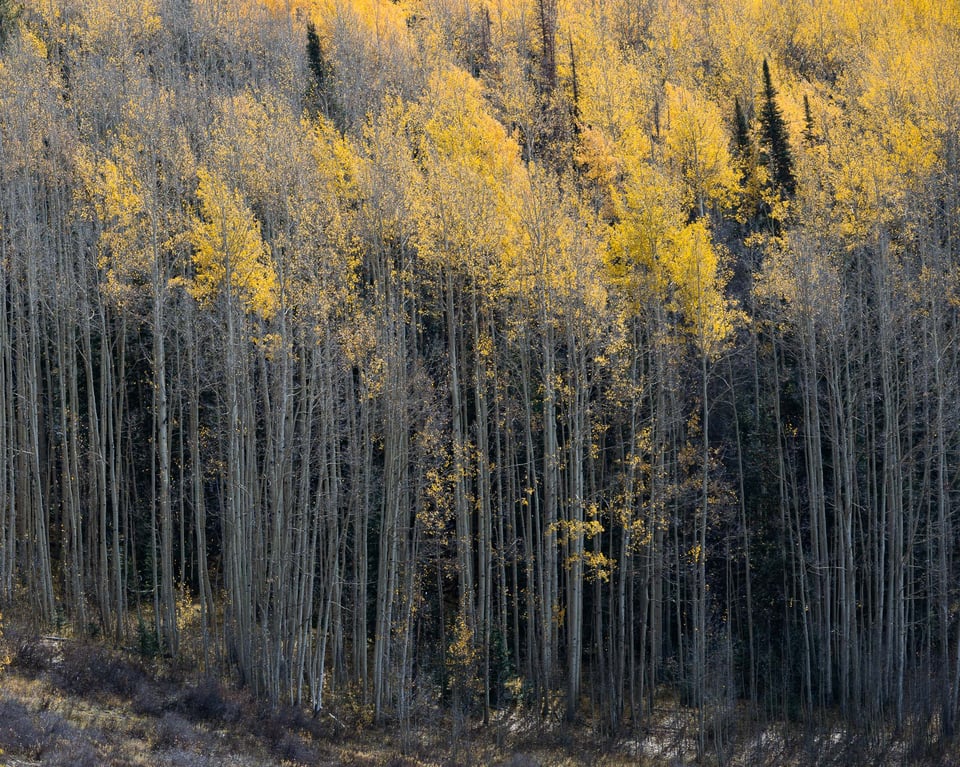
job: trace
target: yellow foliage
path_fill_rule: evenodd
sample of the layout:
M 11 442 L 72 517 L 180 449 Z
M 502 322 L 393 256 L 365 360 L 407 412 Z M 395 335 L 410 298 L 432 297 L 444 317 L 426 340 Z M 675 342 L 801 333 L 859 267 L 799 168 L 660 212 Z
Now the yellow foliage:
M 623 173 L 622 164 L 616 154 L 611 141 L 598 129 L 587 127 L 581 131 L 578 141 L 574 158 L 586 189 L 593 189 L 594 203 L 600 215 L 608 221 L 615 217 L 613 195 Z
M 518 169 L 519 160 L 517 147 L 501 124 L 488 113 L 478 81 L 459 67 L 447 67 L 433 72 L 421 106 L 425 136 L 429 139 L 429 146 L 443 159 L 454 161 L 473 171 L 490 184 L 507 182 Z
M 616 560 L 608 557 L 602 552 L 598 551 L 585 551 L 583 554 L 583 559 L 586 580 L 598 580 L 604 583 L 608 582 L 616 566 Z
M 475 646 L 474 632 L 467 622 L 463 610 L 458 613 L 453 629 L 453 637 L 447 648 L 446 657 L 446 666 L 449 677 L 448 683 L 451 691 L 461 706 L 471 697 L 482 693 L 482 682 L 477 675 L 479 653 Z
M 136 241 L 139 218 L 144 210 L 143 191 L 139 180 L 124 157 L 118 157 L 116 161 L 105 157 L 95 166 L 87 155 L 78 155 L 77 164 L 87 183 L 89 192 L 95 194 L 97 215 L 105 226 L 101 239 L 101 253 L 99 264 L 101 268 L 109 267 L 112 255 L 119 257 L 130 256 L 131 245 L 139 252 L 142 248 Z M 134 260 L 142 268 L 141 258 L 137 256 Z
M 640 306 L 654 296 L 663 296 L 667 286 L 667 275 L 661 267 L 662 253 L 668 245 L 671 232 L 681 226 L 680 201 L 668 181 L 658 169 L 644 163 L 632 169 L 622 194 L 615 195 L 614 202 L 619 222 L 611 231 L 605 258 L 610 275 L 633 305 Z
M 408 23 L 414 11 L 414 4 L 406 0 L 395 2 L 391 0 L 297 0 L 297 5 L 304 7 L 315 25 L 318 36 L 327 48 L 339 30 L 347 30 L 359 35 L 374 48 L 395 55 L 402 52 L 412 58 L 416 49 L 415 41 L 411 37 Z
M 682 179 L 686 192 L 685 204 L 692 209 L 697 209 L 700 216 L 705 214 L 707 205 L 726 207 L 733 203 L 738 186 L 738 179 L 732 165 L 728 145 L 729 139 L 724 129 L 722 116 L 714 104 L 681 87 L 668 83 L 666 89 L 669 120 L 665 141 L 665 161 L 674 166 Z
M 880 0 L 803 0 L 793 17 L 796 21 L 790 41 L 811 65 L 825 74 L 833 74 L 843 71 L 853 60 L 857 50 L 867 41 L 875 37 L 888 12 L 880 10 Z
M 192 216 L 192 227 L 189 237 L 194 249 L 194 263 L 196 274 L 191 293 L 201 304 L 210 305 L 225 288 L 229 295 L 236 295 L 244 310 L 268 319 L 275 313 L 278 303 L 277 275 L 270 259 L 270 249 L 262 240 L 259 223 L 248 208 L 239 192 L 229 189 L 225 183 L 202 167 L 198 172 L 199 183 L 197 193 L 200 202 L 199 215 Z
M 684 0 L 661 0 L 657 5 L 650 22 L 649 33 L 651 52 L 656 59 L 661 81 L 684 82 L 692 79 L 700 63 L 700 53 L 707 48 L 710 30 L 706 23 L 707 19 L 701 17 L 695 4 L 689 3 Z
M 293 157 L 300 153 L 300 124 L 288 107 L 272 94 L 243 91 L 218 103 L 218 119 L 212 147 L 215 167 L 231 171 L 231 180 L 242 188 L 247 199 L 268 205 L 275 204 L 284 192 L 277 188 L 288 182 L 293 167 Z
M 348 4 L 354 9 L 359 20 L 378 36 L 376 37 L 384 46 L 397 43 L 399 38 L 406 38 L 409 28 L 408 21 L 412 13 L 416 12 L 416 5 L 408 0 L 397 2 L 390 0 L 316 0 L 314 4 L 315 12 L 322 16 L 334 6 Z
M 622 172 L 622 165 L 620 159 L 616 156 L 613 144 L 603 132 L 599 129 L 587 126 L 580 134 L 575 159 L 582 168 L 584 178 L 596 184 L 604 189 L 610 189 L 618 180 Z
M 412 116 L 421 131 L 417 153 L 420 158 L 422 179 L 416 188 L 410 189 L 410 205 L 418 225 L 418 245 L 422 257 L 431 262 L 466 268 L 476 276 L 487 273 L 489 262 L 511 258 L 518 238 L 517 195 L 524 183 L 525 173 L 519 159 L 519 149 L 500 123 L 489 114 L 477 81 L 461 69 L 449 67 L 432 74 L 427 92 Z
M 730 337 L 740 314 L 724 295 L 725 277 L 707 225 L 703 219 L 684 225 L 676 207 L 665 193 L 665 185 L 657 184 L 657 173 L 649 168 L 642 175 L 638 174 L 619 203 L 621 221 L 611 232 L 606 259 L 610 275 L 637 309 L 651 301 L 657 301 L 681 312 L 690 333 L 702 352 L 712 357 L 719 353 Z
M 360 193 L 358 179 L 361 172 L 361 161 L 344 136 L 343 137 L 329 121 L 321 117 L 312 126 L 312 143 L 311 152 L 321 177 L 328 183 L 325 191 L 342 204 L 352 205 L 359 203 Z
M 702 353 L 713 358 L 720 352 L 732 333 L 737 315 L 724 295 L 725 280 L 721 272 L 717 252 L 712 243 L 709 231 L 703 221 L 697 221 L 675 232 L 672 237 L 672 247 L 667 264 L 685 319 Z
M 589 128 L 598 130 L 612 141 L 625 162 L 629 164 L 649 159 L 650 151 L 648 116 L 652 100 L 650 92 L 650 73 L 643 71 L 640 61 L 633 55 L 625 51 L 612 39 L 605 40 L 602 45 L 591 45 L 581 38 L 578 42 L 578 60 L 577 64 L 580 96 L 579 105 L 582 123 Z
M 784 239 L 769 241 L 763 267 L 755 284 L 755 295 L 762 300 L 770 301 L 794 323 L 814 322 L 821 331 L 834 332 L 839 329 L 842 303 L 841 277 L 834 259 L 819 246 L 814 234 L 798 229 Z
M 525 686 L 522 678 L 518 676 L 514 676 L 507 679 L 504 683 L 505 688 L 513 700 L 521 700 Z
M 32 47 L 38 57 L 45 59 L 48 57 L 48 52 L 47 47 L 43 40 L 30 29 L 24 28 L 22 35 L 26 43 Z
M 146 45 L 149 39 L 160 31 L 162 23 L 156 0 L 98 0 L 94 10 L 83 14 L 65 13 L 62 4 L 50 2 L 36 2 L 36 9 L 50 29 L 64 28 L 69 36 L 83 41 L 83 48 L 92 52 L 100 52 L 115 60 L 136 49 L 137 45 Z
M 154 190 L 145 183 L 140 165 L 144 149 L 140 139 L 121 131 L 109 157 L 95 159 L 89 151 L 78 151 L 74 159 L 75 167 L 83 185 L 80 194 L 90 203 L 91 213 L 100 221 L 101 231 L 98 243 L 98 265 L 104 276 L 103 292 L 119 307 L 131 308 L 151 290 L 164 290 L 167 286 L 157 281 L 163 270 L 160 261 L 170 250 L 170 233 L 161 221 L 159 207 Z
M 653 539 L 653 532 L 643 519 L 636 518 L 625 523 L 631 532 L 630 545 L 630 551 L 636 552 L 650 544 Z M 665 523 L 658 525 L 662 529 L 666 529 L 667 525 Z
M 557 537 L 557 542 L 563 546 L 575 538 L 588 540 L 604 531 L 603 525 L 598 519 L 576 520 L 571 518 L 554 522 L 548 529 L 548 533 Z

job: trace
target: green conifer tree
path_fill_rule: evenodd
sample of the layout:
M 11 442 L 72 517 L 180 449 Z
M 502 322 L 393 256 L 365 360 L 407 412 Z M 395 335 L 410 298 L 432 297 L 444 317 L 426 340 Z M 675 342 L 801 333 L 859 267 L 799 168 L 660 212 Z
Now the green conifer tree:
M 760 138 L 765 160 L 770 168 L 770 175 L 774 186 L 787 196 L 793 196 L 796 189 L 796 183 L 793 167 L 793 159 L 786 126 L 782 113 L 776 102 L 776 91 L 772 84 L 768 63 L 764 59 L 763 66 L 763 75 L 764 87 L 763 102 L 759 116 Z
M 742 158 L 749 154 L 751 143 L 749 125 L 745 114 L 739 101 L 739 97 L 735 97 L 734 134 L 734 154 Z
M 320 39 L 315 26 L 312 22 L 307 22 L 307 55 L 310 68 L 314 78 L 314 90 L 320 109 L 324 115 L 331 119 L 335 119 L 334 112 L 334 106 L 331 89 L 332 85 L 332 73 L 330 65 L 324 55 Z
M 18 5 L 14 0 L 0 0 L 0 47 L 2 47 L 15 28 L 19 16 L 22 10 L 22 6 Z
M 805 93 L 803 98 L 804 110 L 804 126 L 803 137 L 805 142 L 808 146 L 812 146 L 816 143 L 816 139 L 814 129 L 814 123 L 808 96 Z

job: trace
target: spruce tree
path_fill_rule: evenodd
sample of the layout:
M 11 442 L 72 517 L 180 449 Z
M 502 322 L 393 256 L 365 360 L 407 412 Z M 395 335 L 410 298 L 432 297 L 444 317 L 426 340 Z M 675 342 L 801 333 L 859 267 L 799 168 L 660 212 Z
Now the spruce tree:
M 757 178 L 758 153 L 750 127 L 750 123 L 738 97 L 735 97 L 733 134 L 731 150 L 736 162 L 741 192 L 738 202 L 737 220 L 749 229 L 756 222 L 758 214 L 762 214 L 762 205 L 760 197 L 760 185 Z
M 7 39 L 13 31 L 16 25 L 17 20 L 23 8 L 12 0 L 0 0 L 0 48 L 4 45 Z
M 314 77 L 315 85 L 315 91 L 321 110 L 328 118 L 335 119 L 331 89 L 332 72 L 329 64 L 324 56 L 320 40 L 315 25 L 311 22 L 307 22 L 307 54 L 309 65 Z
M 739 97 L 735 97 L 734 132 L 734 153 L 741 158 L 746 157 L 749 153 L 751 142 L 748 122 L 739 100 Z
M 783 115 L 776 101 L 776 91 L 773 86 L 767 61 L 763 61 L 764 94 L 759 119 L 761 144 L 765 152 L 766 160 L 771 172 L 771 179 L 775 187 L 788 197 L 795 193 L 796 183 L 793 168 L 793 159 Z
M 326 63 L 324 59 L 320 42 L 315 25 L 311 22 L 307 22 L 307 52 L 309 64 L 319 87 L 324 87 L 327 76 L 327 70 Z
M 573 128 L 575 135 L 579 135 L 580 129 L 580 91 L 577 73 L 574 45 L 571 34 L 569 37 L 569 45 L 571 68 L 572 94 L 571 115 L 573 119 Z
M 805 126 L 803 133 L 804 140 L 808 146 L 813 146 L 816 142 L 814 130 L 814 124 L 808 96 L 805 93 L 803 98 Z

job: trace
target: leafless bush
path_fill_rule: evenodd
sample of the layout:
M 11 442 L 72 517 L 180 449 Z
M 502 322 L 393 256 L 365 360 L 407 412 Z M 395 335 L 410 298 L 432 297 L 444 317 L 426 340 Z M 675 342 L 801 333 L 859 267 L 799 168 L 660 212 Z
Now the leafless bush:
M 99 740 L 100 732 L 78 730 L 57 713 L 48 710 L 33 712 L 25 705 L 19 701 L 4 697 L 0 699 L 0 753 L 13 755 L 32 760 L 40 759 L 44 765 L 55 767 L 97 767 L 100 763 L 93 741 Z
M 162 716 L 157 724 L 154 746 L 156 750 L 166 750 L 186 746 L 196 740 L 197 732 L 193 725 L 182 716 L 174 712 L 168 711 Z
M 99 757 L 96 749 L 90 742 L 84 741 L 78 732 L 73 739 L 59 742 L 52 748 L 43 752 L 43 764 L 52 767 L 100 767 L 102 761 Z
M 81 696 L 103 693 L 113 694 L 128 698 L 133 696 L 144 676 L 144 670 L 126 660 L 111 654 L 93 645 L 78 644 L 64 646 L 62 660 L 56 667 L 52 679 L 55 684 L 69 694 Z
M 386 762 L 385 767 L 415 767 L 419 763 L 412 759 L 402 756 L 393 756 Z
M 374 757 L 355 753 L 344 755 L 341 761 L 342 767 L 376 767 L 379 763 Z
M 180 697 L 178 710 L 191 720 L 198 720 L 230 723 L 238 720 L 240 713 L 240 706 L 227 699 L 222 686 L 217 680 L 209 677 L 188 688 Z
M 281 706 L 273 708 L 265 706 L 258 706 L 253 711 L 249 729 L 251 733 L 265 741 L 269 746 L 274 755 L 282 760 L 297 763 L 316 763 L 318 756 L 315 749 L 308 744 L 301 735 L 308 734 L 317 740 L 329 737 L 331 728 L 316 718 L 305 715 L 301 708 L 290 706 Z
M 43 734 L 34 715 L 20 702 L 6 698 L 0 698 L 0 750 L 4 753 L 13 753 L 29 756 L 35 756 L 39 751 L 43 741 Z
M 208 767 L 215 764 L 209 756 L 192 751 L 178 748 L 169 751 L 161 755 L 156 763 L 168 767 Z
M 159 685 L 143 679 L 138 685 L 132 698 L 131 707 L 135 714 L 150 716 L 157 716 L 164 712 L 170 705 L 168 697 Z
M 504 763 L 504 767 L 540 767 L 540 762 L 531 755 L 523 753 L 514 753 Z
M 274 755 L 285 762 L 291 762 L 295 764 L 315 764 L 318 760 L 318 755 L 315 749 L 311 747 L 296 733 L 286 732 L 273 744 L 272 751 Z
M 54 654 L 53 648 L 35 638 L 18 643 L 17 647 L 12 659 L 12 667 L 20 671 L 28 673 L 37 673 L 49 669 L 52 665 Z

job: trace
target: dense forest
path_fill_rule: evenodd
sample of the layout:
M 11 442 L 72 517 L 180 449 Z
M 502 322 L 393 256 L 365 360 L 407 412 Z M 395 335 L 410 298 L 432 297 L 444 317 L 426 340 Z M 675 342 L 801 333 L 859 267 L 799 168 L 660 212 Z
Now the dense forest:
M 666 695 L 697 711 L 699 747 L 721 749 L 738 708 L 773 721 L 842 721 L 859 728 L 911 728 L 949 744 L 960 721 L 960 4 L 930 0 L 31 0 L 0 0 L 0 608 L 48 630 L 90 636 L 227 673 L 263 700 L 322 708 L 348 698 L 368 707 L 371 720 L 404 727 L 429 707 L 482 723 L 508 706 L 595 725 L 601 733 L 635 732 Z

